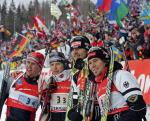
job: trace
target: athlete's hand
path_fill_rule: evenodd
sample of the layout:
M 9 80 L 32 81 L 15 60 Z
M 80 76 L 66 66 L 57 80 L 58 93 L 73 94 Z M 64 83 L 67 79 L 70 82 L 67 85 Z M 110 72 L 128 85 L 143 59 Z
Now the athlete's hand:
M 15 79 L 19 74 L 24 73 L 21 71 L 15 71 L 11 73 L 11 77 Z
M 73 109 L 71 109 L 70 111 L 69 109 L 68 116 L 69 120 L 72 121 L 82 121 L 83 120 L 83 116 L 79 113 L 81 112 L 78 112 Z

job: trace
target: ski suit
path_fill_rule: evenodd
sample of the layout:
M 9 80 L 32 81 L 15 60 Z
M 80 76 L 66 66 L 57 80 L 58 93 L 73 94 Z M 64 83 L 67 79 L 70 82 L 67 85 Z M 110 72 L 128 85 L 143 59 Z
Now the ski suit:
M 80 70 L 74 74 L 73 77 L 74 78 L 72 84 L 73 82 L 72 86 L 74 91 L 73 90 L 72 104 L 73 102 L 72 106 L 73 105 L 71 110 L 69 111 L 72 113 L 68 113 L 68 117 L 70 117 L 71 121 L 82 121 L 82 119 L 83 118 L 80 118 L 85 116 L 82 115 L 82 117 L 81 114 L 80 115 L 75 113 L 76 112 L 78 112 L 76 111 L 81 109 L 72 108 L 74 107 L 78 107 L 74 105 L 77 105 L 80 100 L 80 98 L 83 98 L 83 100 L 81 100 L 83 104 L 83 110 L 87 110 L 85 108 L 87 103 L 88 97 L 89 99 L 89 95 L 88 91 L 90 91 L 89 88 L 89 87 L 91 84 L 90 80 L 86 79 L 84 83 L 83 83 L 82 79 L 83 80 L 81 76 L 81 70 Z M 100 110 L 97 100 L 95 100 L 93 112 L 91 113 L 93 113 L 92 120 L 90 121 L 99 121 L 100 119 Z M 83 95 L 78 95 L 79 90 L 83 90 L 81 89 L 83 85 L 85 85 L 84 90 L 84 91 Z M 76 92 L 75 90 L 77 89 L 78 91 Z M 84 111 L 80 110 L 82 111 L 79 113 L 81 113 Z M 75 98 L 78 97 L 77 99 Z M 83 120 L 84 121 L 84 118 Z
M 65 119 L 66 112 L 67 108 L 67 102 L 70 89 L 71 82 L 70 81 L 70 70 L 64 70 L 63 72 L 57 75 L 52 75 L 51 73 L 49 77 L 46 78 L 49 78 L 53 76 L 54 80 L 55 78 L 57 88 L 53 91 L 51 92 L 50 105 L 50 117 L 49 121 L 64 121 Z M 46 81 L 47 84 L 50 82 Z
M 24 74 L 22 74 L 12 85 L 9 91 L 9 95 L 6 101 L 7 108 L 6 121 L 35 121 L 35 114 L 39 104 L 38 91 L 38 85 L 37 80 L 39 77 L 34 78 L 30 78 L 28 77 Z
M 111 89 L 110 106 L 108 110 L 108 114 L 107 121 L 142 121 L 142 118 L 144 118 L 146 114 L 146 105 L 143 99 L 142 93 L 136 79 L 135 78 L 132 74 L 127 71 L 122 70 L 118 70 L 114 72 L 113 81 Z M 108 81 L 105 77 L 105 79 L 99 83 L 97 83 L 97 96 L 101 111 L 104 109 L 103 101 L 106 93 L 106 86 Z M 100 75 L 99 77 L 97 77 L 96 76 L 95 81 L 99 82 L 96 80 L 100 79 Z

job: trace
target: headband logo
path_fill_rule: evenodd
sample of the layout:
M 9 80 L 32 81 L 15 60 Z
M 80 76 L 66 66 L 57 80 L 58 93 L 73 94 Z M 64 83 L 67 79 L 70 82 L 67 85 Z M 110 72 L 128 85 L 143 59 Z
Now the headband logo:
M 96 52 L 92 52 L 88 54 L 88 58 L 94 56 L 96 56 Z
M 73 42 L 71 45 L 71 47 L 77 47 L 81 46 L 81 42 Z

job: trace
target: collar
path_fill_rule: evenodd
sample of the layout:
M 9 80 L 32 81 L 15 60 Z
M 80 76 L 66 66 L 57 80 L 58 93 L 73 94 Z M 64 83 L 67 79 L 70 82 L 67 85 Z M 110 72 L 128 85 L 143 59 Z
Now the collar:
M 57 75 L 53 75 L 53 77 L 57 80 L 55 81 L 60 82 L 68 80 L 70 77 L 70 70 L 64 70 L 64 71 Z
M 95 77 L 95 81 L 96 83 L 100 83 L 106 78 L 106 74 L 108 69 L 109 68 L 105 67 L 99 76 Z
M 32 77 L 32 78 L 28 76 L 25 74 L 24 79 L 25 77 L 26 82 L 30 84 L 37 85 L 38 83 L 37 84 L 39 77 L 40 76 Z

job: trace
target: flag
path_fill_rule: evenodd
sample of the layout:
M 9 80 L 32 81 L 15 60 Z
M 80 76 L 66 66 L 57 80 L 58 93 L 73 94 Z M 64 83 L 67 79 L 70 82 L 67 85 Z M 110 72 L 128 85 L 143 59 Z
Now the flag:
M 97 4 L 96 5 L 100 12 L 108 12 L 110 10 L 112 2 L 112 0 L 97 0 Z
M 129 5 L 131 0 L 123 0 L 123 2 L 127 5 Z
M 150 24 L 150 4 L 145 4 L 142 6 L 142 10 L 140 14 L 140 18 L 144 21 L 144 24 Z
M 38 30 L 38 31 L 42 32 L 42 31 L 46 33 L 46 35 L 49 35 L 50 34 L 48 28 L 47 29 L 46 24 L 44 20 L 39 16 L 35 16 L 34 18 L 33 16 L 33 20 L 34 24 Z
M 128 14 L 129 10 L 129 9 L 124 2 L 121 1 L 119 6 L 117 10 L 117 19 L 116 20 L 118 25 L 121 26 L 122 26 L 121 20 Z
M 62 14 L 62 13 L 58 6 L 54 4 L 51 4 L 50 8 L 51 8 L 50 12 L 52 16 L 53 16 L 58 20 Z
M 17 33 L 16 34 L 17 37 L 16 38 L 19 43 L 20 44 L 16 45 L 15 50 L 11 53 L 10 57 L 16 57 L 14 56 L 18 57 L 16 56 L 21 56 L 22 53 L 21 53 L 30 41 L 28 38 L 21 34 Z
M 121 51 L 117 48 L 114 46 L 112 46 L 113 54 L 114 52 L 114 57 L 115 61 L 119 61 L 119 62 L 123 59 L 123 55 Z
M 118 22 L 116 23 L 120 26 L 122 26 L 121 20 L 127 15 L 129 10 L 126 4 L 121 0 L 113 0 L 112 3 L 110 11 L 108 18 L 110 22 Z

